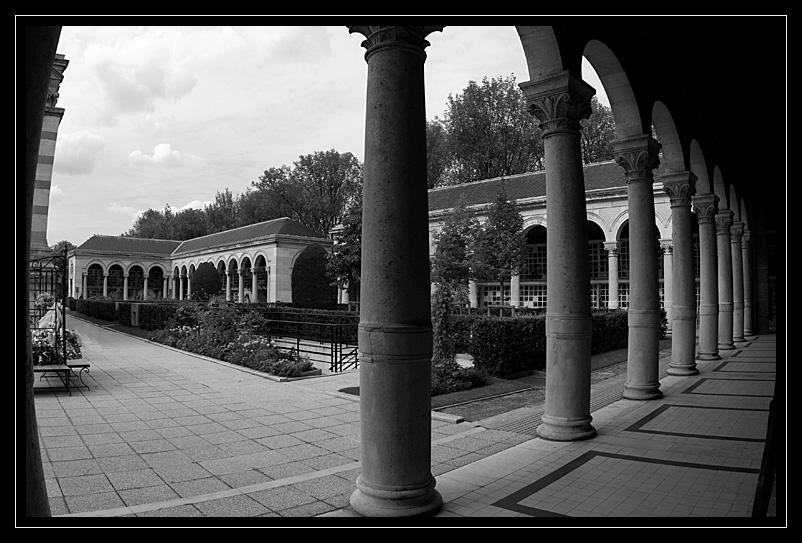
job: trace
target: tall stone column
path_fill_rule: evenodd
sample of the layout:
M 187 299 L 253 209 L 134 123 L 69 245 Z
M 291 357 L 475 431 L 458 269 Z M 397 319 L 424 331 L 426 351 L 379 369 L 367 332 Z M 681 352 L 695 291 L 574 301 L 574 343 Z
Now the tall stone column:
M 128 278 L 129 278 L 128 274 L 124 274 L 123 279 L 124 277 L 123 292 L 123 300 L 128 300 Z
M 225 295 L 226 301 L 231 301 L 231 273 L 230 269 L 225 271 L 226 278 Z
M 660 326 L 659 293 L 655 231 L 655 213 L 653 189 L 653 169 L 659 165 L 658 152 L 661 145 L 649 136 L 643 135 L 612 142 L 618 164 L 624 168 L 628 192 L 630 249 L 630 294 L 628 312 L 629 333 L 627 377 L 622 397 L 635 400 L 649 400 L 661 397 L 659 378 L 659 340 Z
M 237 268 L 238 284 L 238 303 L 244 303 L 244 276 L 242 268 Z
M 664 190 L 669 196 L 672 215 L 673 269 L 672 353 L 668 373 L 672 375 L 694 375 L 699 373 L 695 361 L 696 327 L 695 259 L 693 243 L 693 216 L 691 210 L 691 198 L 695 191 L 696 176 L 690 172 L 670 173 L 662 178 Z
M 751 256 L 750 241 L 751 235 L 748 230 L 744 230 L 741 240 L 743 278 L 744 292 L 744 335 L 745 339 L 750 338 L 753 334 L 753 323 L 754 319 L 752 297 L 752 287 Z
M 673 329 L 673 282 L 674 278 L 673 267 L 673 240 L 660 240 L 663 257 L 663 280 L 664 302 L 664 308 L 666 312 L 667 320 L 667 329 L 670 334 Z
M 179 279 L 179 300 L 184 300 L 184 282 L 185 274 L 180 274 Z
M 608 254 L 608 309 L 619 309 L 618 269 L 618 251 L 619 247 L 618 242 L 605 242 L 604 246 Z
M 103 276 L 103 296 L 106 297 L 108 296 L 108 273 L 104 271 Z
M 718 331 L 718 273 L 717 240 L 715 224 L 715 217 L 718 211 L 717 205 L 718 197 L 712 194 L 693 196 L 692 201 L 699 225 L 700 265 L 700 295 L 698 343 L 697 360 L 715 360 L 719 359 L 717 335 Z
M 590 100 L 596 90 L 565 71 L 534 82 L 524 82 L 519 85 L 525 95 L 529 112 L 538 118 L 544 144 L 548 226 L 547 233 L 547 259 L 548 299 L 546 319 L 546 386 L 545 409 L 537 435 L 548 440 L 569 441 L 591 438 L 596 434 L 590 413 L 590 373 L 592 322 L 585 191 L 580 145 L 580 121 L 591 115 Z
M 733 329 L 732 333 L 734 342 L 744 342 L 744 290 L 743 269 L 742 240 L 744 222 L 736 221 L 731 227 L 731 246 L 732 268 L 733 300 Z
M 718 294 L 719 306 L 718 329 L 718 350 L 730 350 L 735 348 L 733 341 L 733 287 L 732 264 L 730 235 L 733 215 L 732 210 L 722 210 L 716 216 L 717 247 L 718 251 Z
M 148 284 L 148 276 L 146 273 L 143 277 L 143 292 L 142 301 L 147 300 Z
M 168 297 L 168 279 L 165 275 L 163 278 L 162 295 L 162 299 L 167 299 Z
M 251 294 L 251 303 L 257 303 L 258 299 L 257 290 L 258 286 L 257 269 L 255 266 L 251 268 L 252 277 Z
M 82 290 L 81 297 L 82 299 L 86 299 L 88 298 L 87 291 L 87 273 L 83 271 L 82 276 Z
M 431 362 L 433 341 L 430 303 L 428 210 L 426 172 L 424 65 L 428 34 L 443 27 L 358 27 L 348 29 L 364 35 L 365 58 L 368 66 L 363 191 L 363 224 L 361 282 L 361 305 L 358 338 L 360 362 L 361 470 L 349 502 L 357 513 L 367 516 L 398 517 L 433 515 L 443 506 L 431 472 Z
M 516 274 L 511 276 L 510 281 L 510 305 L 514 307 L 518 307 L 521 305 L 520 300 L 520 275 Z
M 479 307 L 478 298 L 478 287 L 476 282 L 470 279 L 469 284 L 469 299 L 471 308 L 475 308 Z

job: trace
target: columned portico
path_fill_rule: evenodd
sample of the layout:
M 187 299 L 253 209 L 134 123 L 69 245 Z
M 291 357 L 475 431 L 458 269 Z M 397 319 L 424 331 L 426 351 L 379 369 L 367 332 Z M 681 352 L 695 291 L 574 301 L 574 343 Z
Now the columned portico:
M 544 146 L 548 225 L 547 233 L 547 257 L 548 297 L 546 320 L 546 386 L 545 409 L 537 435 L 548 440 L 569 441 L 591 438 L 596 435 L 590 412 L 591 337 L 592 333 L 590 279 L 585 191 L 580 146 L 580 120 L 588 118 L 591 112 L 590 102 L 595 90 L 583 81 L 566 71 L 535 81 L 519 84 L 525 96 L 529 112 L 538 118 Z
M 695 195 L 692 200 L 699 227 L 700 277 L 699 334 L 697 360 L 715 360 L 719 359 L 717 335 L 718 331 L 718 274 L 717 237 L 715 225 L 715 217 L 718 211 L 717 207 L 718 197 L 713 194 Z
M 619 309 L 618 270 L 618 251 L 619 247 L 618 242 L 605 242 L 604 246 L 607 251 L 608 257 L 608 309 Z
M 668 334 L 672 334 L 673 326 L 673 283 L 674 279 L 673 266 L 673 240 L 665 240 L 661 239 L 660 242 L 663 258 L 663 278 L 664 308 L 666 312 L 667 320 L 667 328 Z
M 731 246 L 732 268 L 733 296 L 733 342 L 744 342 L 744 289 L 743 268 L 742 239 L 744 222 L 734 222 L 731 228 Z
M 693 238 L 693 216 L 691 212 L 691 198 L 695 190 L 696 176 L 690 172 L 671 173 L 662 178 L 664 190 L 670 197 L 672 217 L 673 269 L 672 353 L 668 373 L 672 375 L 694 375 L 699 373 L 695 361 L 696 327 L 696 301 Z
M 629 333 L 627 377 L 622 397 L 634 400 L 649 400 L 661 397 L 659 378 L 659 344 L 660 326 L 659 293 L 655 231 L 655 213 L 653 187 L 653 169 L 659 165 L 658 152 L 661 144 L 649 136 L 643 135 L 612 142 L 618 164 L 624 168 L 628 191 L 630 250 L 630 286 L 628 314 Z
M 754 317 L 753 313 L 752 292 L 751 257 L 750 240 L 751 236 L 749 230 L 744 230 L 741 240 L 742 259 L 744 294 L 744 335 L 745 339 L 749 339 L 753 334 L 753 323 Z
M 733 212 L 725 209 L 716 214 L 716 225 L 718 260 L 718 295 L 719 304 L 718 327 L 718 350 L 730 350 L 735 348 L 733 341 L 733 286 L 731 244 L 730 238 Z
M 362 42 L 368 67 L 363 188 L 363 224 L 359 337 L 360 374 L 361 470 L 349 502 L 357 513 L 367 516 L 400 517 L 434 515 L 443 505 L 431 472 L 431 381 L 432 327 L 430 303 L 427 182 L 426 171 L 424 67 L 426 35 L 443 27 L 359 27 L 348 27 L 368 38 Z

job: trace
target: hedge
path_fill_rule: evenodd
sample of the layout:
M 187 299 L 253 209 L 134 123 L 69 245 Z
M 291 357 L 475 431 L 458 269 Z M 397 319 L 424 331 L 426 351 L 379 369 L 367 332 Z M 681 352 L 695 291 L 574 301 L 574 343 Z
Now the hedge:
M 89 299 L 78 299 L 76 302 L 76 311 L 88 316 L 108 321 L 117 321 L 117 314 L 115 300 Z

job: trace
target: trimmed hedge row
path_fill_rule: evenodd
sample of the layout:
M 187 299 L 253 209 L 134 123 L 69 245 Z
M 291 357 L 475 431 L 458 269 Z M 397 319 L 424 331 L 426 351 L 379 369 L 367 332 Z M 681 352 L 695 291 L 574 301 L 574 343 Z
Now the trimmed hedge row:
M 529 315 L 510 317 L 502 317 L 477 314 L 452 315 L 451 326 L 457 352 L 470 354 L 474 360 L 474 366 L 494 376 L 502 375 L 529 370 L 545 370 L 546 354 L 545 315 Z M 591 342 L 591 354 L 597 354 L 627 347 L 628 341 L 628 320 L 626 310 L 595 310 L 591 312 L 593 330 Z M 661 338 L 665 337 L 667 324 L 665 311 L 661 309 Z

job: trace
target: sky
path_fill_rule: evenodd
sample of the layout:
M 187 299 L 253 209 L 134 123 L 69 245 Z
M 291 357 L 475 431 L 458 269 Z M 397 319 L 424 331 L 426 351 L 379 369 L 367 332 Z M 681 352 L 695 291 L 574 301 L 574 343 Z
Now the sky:
M 148 209 L 163 209 L 167 203 L 175 211 L 191 207 L 200 209 L 227 188 L 238 197 L 270 167 L 291 166 L 299 157 L 321 151 L 351 152 L 363 163 L 367 73 L 362 34 L 348 32 L 346 26 L 109 26 L 63 26 L 57 50 L 68 61 L 56 106 L 65 110 L 57 136 L 50 196 L 47 239 L 50 246 L 64 239 L 78 246 L 95 234 L 120 235 L 131 229 L 138 214 Z M 518 83 L 529 80 L 520 40 L 513 26 L 454 26 L 429 35 L 425 66 L 426 118 L 443 117 L 449 95 L 459 95 L 469 82 L 514 75 Z M 585 64 L 582 78 L 596 88 L 601 102 L 607 103 L 592 68 Z

